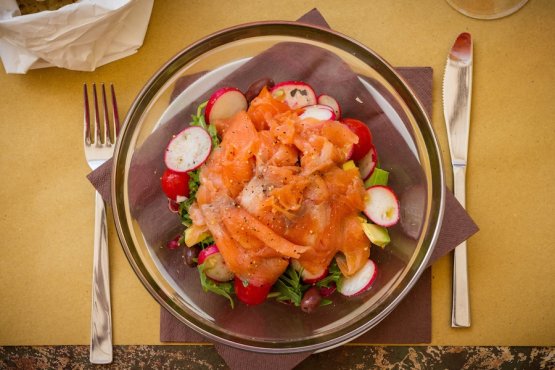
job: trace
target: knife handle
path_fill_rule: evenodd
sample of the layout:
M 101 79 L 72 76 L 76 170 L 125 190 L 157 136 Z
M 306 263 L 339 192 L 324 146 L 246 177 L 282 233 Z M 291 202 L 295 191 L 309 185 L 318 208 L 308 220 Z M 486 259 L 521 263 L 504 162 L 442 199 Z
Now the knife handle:
M 469 295 L 466 240 L 455 248 L 454 254 L 453 277 L 453 294 L 452 317 L 451 327 L 470 327 L 470 312 Z M 466 166 L 461 166 L 453 165 L 454 189 L 454 193 L 456 198 L 465 209 L 465 188 Z

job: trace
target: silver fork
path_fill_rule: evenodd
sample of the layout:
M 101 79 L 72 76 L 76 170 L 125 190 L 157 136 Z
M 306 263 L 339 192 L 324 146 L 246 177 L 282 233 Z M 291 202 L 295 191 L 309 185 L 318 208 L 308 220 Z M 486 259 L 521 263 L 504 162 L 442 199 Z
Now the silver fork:
M 105 204 L 100 194 L 96 191 L 95 206 L 95 219 L 93 265 L 92 298 L 91 329 L 90 362 L 96 364 L 106 364 L 112 362 L 112 332 L 110 290 L 107 230 Z M 110 128 L 109 120 L 108 105 L 106 97 L 105 84 L 101 86 L 102 98 L 102 117 L 101 121 L 97 95 L 96 84 L 92 84 L 94 125 L 91 124 L 87 84 L 84 84 L 84 147 L 86 160 L 93 171 L 113 155 L 115 140 L 119 132 L 119 119 L 116 99 L 113 85 L 110 85 L 113 122 Z

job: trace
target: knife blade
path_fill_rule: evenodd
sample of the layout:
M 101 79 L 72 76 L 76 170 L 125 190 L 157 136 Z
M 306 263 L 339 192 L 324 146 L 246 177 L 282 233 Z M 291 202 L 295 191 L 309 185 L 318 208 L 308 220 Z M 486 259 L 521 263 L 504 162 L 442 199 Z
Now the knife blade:
M 456 199 L 465 207 L 466 192 L 465 188 L 468 151 L 468 142 L 470 123 L 472 81 L 473 49 L 472 36 L 466 32 L 460 34 L 455 41 L 448 55 L 443 82 L 443 106 L 453 170 L 453 189 Z M 467 250 L 465 241 L 455 248 L 453 267 L 453 298 L 451 327 L 470 327 L 470 312 L 467 263 Z

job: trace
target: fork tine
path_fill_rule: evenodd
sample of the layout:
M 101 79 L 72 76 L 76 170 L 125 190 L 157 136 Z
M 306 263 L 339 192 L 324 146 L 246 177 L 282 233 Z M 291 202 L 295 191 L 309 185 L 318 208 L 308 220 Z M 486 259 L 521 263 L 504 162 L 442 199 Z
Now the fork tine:
M 120 127 L 119 114 L 116 97 L 114 86 L 112 83 L 110 86 L 111 87 L 112 105 L 113 118 L 114 128 L 115 133 L 113 139 L 113 143 L 115 144 L 116 139 L 119 134 Z
M 90 145 L 91 143 L 90 130 L 90 114 L 89 107 L 88 92 L 87 85 L 85 84 L 83 85 L 84 101 L 84 140 L 86 145 Z
M 99 111 L 97 94 L 96 85 L 97 84 L 93 83 L 93 89 L 94 111 L 94 120 L 93 137 L 93 141 L 95 145 L 100 146 L 102 143 L 100 139 L 100 122 Z
M 112 142 L 110 137 L 109 118 L 107 101 L 106 96 L 105 84 L 103 82 L 102 85 L 102 92 L 103 114 L 103 130 L 101 134 L 102 136 L 103 141 L 102 142 L 107 145 L 110 145 Z

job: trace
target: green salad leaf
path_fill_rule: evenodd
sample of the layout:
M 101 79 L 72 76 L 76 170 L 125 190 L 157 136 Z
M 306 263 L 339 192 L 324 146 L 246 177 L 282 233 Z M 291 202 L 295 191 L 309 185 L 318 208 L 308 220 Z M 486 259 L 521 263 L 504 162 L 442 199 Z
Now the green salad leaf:
M 202 103 L 198 106 L 196 115 L 192 115 L 192 122 L 189 124 L 192 126 L 199 126 L 203 128 L 208 132 L 212 139 L 212 143 L 214 148 L 218 147 L 221 141 L 217 133 L 216 126 L 212 125 L 206 123 L 204 115 L 202 111 L 206 106 L 207 102 Z
M 184 226 L 189 227 L 192 225 L 192 221 L 188 212 L 189 209 L 195 199 L 191 195 L 188 199 L 183 202 L 179 203 L 179 214 L 181 218 L 181 221 Z
M 296 306 L 300 306 L 302 302 L 303 294 L 313 285 L 309 284 L 303 284 L 301 275 L 303 271 L 297 271 L 290 265 L 284 273 L 279 278 L 274 285 L 273 290 L 268 296 L 270 298 L 274 298 L 278 301 L 290 301 Z M 342 275 L 334 259 L 328 269 L 328 275 L 323 279 L 317 282 L 315 286 L 319 288 L 328 287 L 332 282 L 337 283 L 342 276 Z M 331 305 L 332 301 L 327 299 L 322 299 L 319 306 Z
M 284 273 L 279 278 L 274 285 L 275 292 L 270 293 L 269 297 L 276 297 L 276 301 L 291 301 L 296 306 L 300 306 L 304 292 L 311 286 L 309 285 L 301 283 L 301 273 L 297 271 L 290 265 Z
M 189 177 L 189 197 L 183 202 L 179 203 L 179 213 L 181 217 L 182 223 L 184 226 L 189 227 L 193 224 L 189 214 L 189 209 L 194 202 L 196 198 L 196 193 L 200 185 L 199 172 L 201 171 L 197 169 L 188 173 Z
M 222 296 L 228 299 L 232 308 L 234 308 L 234 302 L 231 296 L 234 292 L 233 284 L 230 282 L 218 283 L 211 279 L 207 277 L 204 271 L 206 267 L 205 263 L 197 266 L 199 272 L 202 289 L 206 292 L 211 292 Z
M 330 264 L 328 268 L 328 275 L 323 279 L 317 282 L 316 285 L 317 287 L 324 288 L 322 287 L 328 288 L 332 282 L 336 284 L 342 276 L 342 275 L 336 262 L 335 258 Z
M 215 241 L 212 236 L 210 236 L 200 241 L 197 245 L 202 249 L 204 249 L 209 246 L 215 244 Z
M 197 192 L 200 185 L 200 170 L 198 169 L 196 170 L 191 171 L 188 173 L 189 177 L 189 187 L 190 197 L 188 198 L 193 198 L 196 196 L 196 192 Z

